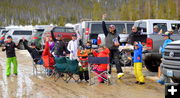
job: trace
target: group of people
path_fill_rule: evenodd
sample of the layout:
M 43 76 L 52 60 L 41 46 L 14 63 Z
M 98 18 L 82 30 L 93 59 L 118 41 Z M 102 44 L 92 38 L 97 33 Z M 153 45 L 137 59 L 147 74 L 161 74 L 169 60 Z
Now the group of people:
M 101 74 L 99 72 L 105 71 L 109 68 L 109 72 L 111 75 L 112 62 L 114 62 L 117 70 L 117 78 L 120 79 L 124 74 L 119 61 L 119 52 L 118 48 L 120 45 L 120 38 L 117 32 L 116 33 L 116 29 L 115 25 L 110 25 L 108 29 L 107 30 L 105 21 L 102 21 L 102 28 L 106 37 L 106 45 L 104 46 L 99 46 L 98 50 L 93 50 L 90 41 L 87 42 L 86 45 L 82 45 L 81 37 L 79 33 L 77 32 L 76 34 L 72 35 L 72 40 L 68 43 L 67 47 L 66 44 L 63 40 L 61 35 L 60 34 L 55 37 L 52 29 L 51 34 L 51 36 L 46 37 L 46 42 L 44 51 L 42 51 L 37 48 L 36 47 L 36 43 L 31 43 L 31 47 L 27 45 L 28 41 L 26 39 L 22 38 L 23 44 L 24 46 L 28 51 L 31 55 L 33 59 L 36 64 L 43 64 L 43 61 L 42 56 L 47 54 L 51 54 L 56 58 L 67 56 L 72 60 L 79 60 L 78 55 L 78 50 L 82 47 L 87 50 L 90 49 L 89 53 L 97 57 L 110 57 L 110 60 L 111 64 L 108 68 L 108 64 L 100 64 L 93 68 L 96 73 Z M 16 44 L 11 40 L 13 40 L 11 36 L 8 36 L 4 46 L 1 50 L 6 51 L 7 58 L 6 65 L 6 74 L 8 78 L 11 74 L 11 64 L 12 62 L 14 66 L 14 70 L 13 73 L 18 76 L 18 65 L 15 52 L 15 48 L 17 48 Z M 144 78 L 142 74 L 142 71 L 138 71 L 138 70 L 142 70 L 142 47 L 141 43 L 136 42 L 135 45 L 134 57 L 133 59 L 135 63 L 135 66 L 139 66 L 140 67 L 135 68 L 135 74 L 137 82 L 135 83 L 144 84 Z M 85 79 L 87 82 L 89 79 L 87 70 L 85 70 L 79 74 L 81 80 Z M 100 78 L 98 79 L 100 83 L 104 83 L 103 79 Z M 101 76 L 106 78 L 108 76 Z M 105 18 L 104 16 L 103 19 Z M 141 67 L 140 69 L 138 68 Z M 50 71 L 51 73 L 51 68 Z
M 45 50 L 43 51 L 40 50 L 36 48 L 36 44 L 32 42 L 30 48 L 27 44 L 28 42 L 26 39 L 22 38 L 22 39 L 24 46 L 28 51 L 31 55 L 33 59 L 36 64 L 43 64 L 42 54 L 43 55 L 50 54 L 54 56 L 56 58 L 60 58 L 66 56 L 67 56 L 72 60 L 79 60 L 78 53 L 78 49 L 79 51 L 81 47 L 82 48 L 86 50 L 91 50 L 87 53 L 90 53 L 95 56 L 98 57 L 109 57 L 110 59 L 110 65 L 108 68 L 108 64 L 100 64 L 95 67 L 94 70 L 97 74 L 101 74 L 98 72 L 106 71 L 109 67 L 109 72 L 111 75 L 111 69 L 113 65 L 112 63 L 114 62 L 116 67 L 117 73 L 117 78 L 120 79 L 124 74 L 124 73 L 121 67 L 121 63 L 119 62 L 120 58 L 118 54 L 120 53 L 119 49 L 118 49 L 121 44 L 119 35 L 116 31 L 116 26 L 114 25 L 110 25 L 108 29 L 107 29 L 105 21 L 104 21 L 106 17 L 107 16 L 103 15 L 102 28 L 105 36 L 106 42 L 105 46 L 100 45 L 97 51 L 93 50 L 91 44 L 90 40 L 84 46 L 81 39 L 81 35 L 77 32 L 75 32 L 77 33 L 72 35 L 72 39 L 73 40 L 69 41 L 68 46 L 63 40 L 62 35 L 60 35 L 60 34 L 55 37 L 52 29 L 51 34 L 51 35 L 46 38 Z M 138 31 L 137 27 L 133 26 L 132 29 L 132 33 L 129 35 L 128 40 L 128 44 L 130 44 L 134 45 L 134 51 L 132 55 L 132 58 L 128 58 L 133 61 L 134 65 L 134 72 L 136 79 L 136 84 L 141 84 L 139 85 L 145 84 L 145 80 L 142 71 L 142 57 L 143 45 L 139 42 L 133 42 L 133 36 L 136 35 L 141 35 Z M 15 48 L 17 48 L 16 44 L 11 40 L 13 40 L 11 36 L 8 36 L 4 46 L 1 51 L 6 51 L 7 58 L 6 63 L 6 75 L 9 77 L 11 74 L 11 63 L 13 63 L 14 67 L 13 73 L 16 75 L 18 74 L 18 65 L 15 52 Z M 163 57 L 164 51 L 164 49 L 168 43 L 172 42 L 172 40 L 170 37 L 173 33 L 169 31 L 170 32 L 165 32 L 165 34 L 163 34 L 164 38 L 164 43 L 160 50 L 161 50 Z M 84 78 L 87 82 L 89 79 L 88 70 L 83 68 L 80 70 L 79 75 L 81 82 Z M 161 75 L 160 79 L 156 82 L 163 84 L 167 78 L 163 75 Z M 99 77 L 98 79 L 100 83 L 104 83 L 103 79 Z M 154 32 L 152 33 L 156 33 L 157 26 L 154 27 Z M 101 76 L 105 78 L 107 77 L 105 76 Z M 51 68 L 49 71 L 52 72 Z M 52 64 L 54 64 L 53 61 Z M 79 65 L 81 65 L 80 62 Z

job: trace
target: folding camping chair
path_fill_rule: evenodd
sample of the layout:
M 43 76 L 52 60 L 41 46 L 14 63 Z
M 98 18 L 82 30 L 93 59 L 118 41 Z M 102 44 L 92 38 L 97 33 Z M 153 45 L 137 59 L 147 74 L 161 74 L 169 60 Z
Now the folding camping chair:
M 103 71 L 98 74 L 95 72 L 94 72 L 93 68 L 95 63 L 96 64 L 108 64 L 109 67 L 110 61 L 109 57 L 96 57 L 90 56 L 88 57 L 88 61 L 89 65 L 88 63 L 89 78 L 89 85 L 95 84 L 95 77 L 96 78 L 100 77 L 101 78 L 105 81 L 104 82 L 108 84 L 109 86 L 111 82 L 110 80 L 111 76 L 109 73 L 109 68 L 108 66 L 107 70 Z M 101 75 L 106 74 L 107 78 L 105 78 Z M 96 74 L 94 76 L 90 73 Z M 94 81 L 94 82 L 92 81 L 93 79 Z
M 34 60 L 35 59 L 32 60 L 33 66 L 33 75 L 37 75 L 39 72 L 42 73 L 44 69 L 43 68 L 43 61 L 36 59 L 39 61 L 35 62 Z M 39 68 L 38 69 L 38 67 L 39 67 Z
M 78 62 L 77 60 L 70 60 L 70 59 L 66 57 L 63 57 L 59 58 L 55 58 L 56 63 L 55 66 L 54 81 L 56 82 L 60 77 L 67 83 L 72 79 L 76 80 L 75 81 L 76 83 L 79 79 L 80 78 L 76 79 L 74 76 L 74 74 L 78 74 L 79 69 Z

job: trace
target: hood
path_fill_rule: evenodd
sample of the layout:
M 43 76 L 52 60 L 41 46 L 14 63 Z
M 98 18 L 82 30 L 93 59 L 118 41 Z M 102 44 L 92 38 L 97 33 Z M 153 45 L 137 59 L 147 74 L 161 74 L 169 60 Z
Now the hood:
M 101 52 L 104 54 L 109 54 L 110 52 L 108 48 L 107 48 Z

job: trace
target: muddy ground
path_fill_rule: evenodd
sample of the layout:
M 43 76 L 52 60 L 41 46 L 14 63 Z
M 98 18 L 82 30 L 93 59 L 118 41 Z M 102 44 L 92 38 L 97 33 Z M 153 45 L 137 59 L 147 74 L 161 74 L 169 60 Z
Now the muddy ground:
M 26 50 L 17 50 L 17 55 L 19 66 L 19 71 L 18 76 L 12 75 L 10 77 L 6 77 L 5 72 L 5 63 L 6 57 L 5 53 L 1 52 L 1 47 L 0 50 L 0 98 L 16 98 L 14 97 L 21 98 L 164 98 L 164 86 L 162 86 L 158 84 L 153 81 L 149 80 L 146 79 L 146 84 L 144 85 L 138 85 L 133 82 L 135 82 L 135 78 L 133 74 L 129 74 L 127 71 L 125 75 L 121 80 L 116 79 L 115 73 L 114 75 L 113 73 L 112 80 L 112 85 L 108 86 L 104 84 L 95 83 L 97 84 L 90 86 L 86 82 L 80 83 L 76 83 L 73 81 L 68 82 L 70 83 L 66 83 L 61 79 L 60 79 L 56 82 L 54 82 L 53 78 L 46 77 L 46 76 L 42 74 L 37 75 L 37 76 L 33 75 L 32 59 Z

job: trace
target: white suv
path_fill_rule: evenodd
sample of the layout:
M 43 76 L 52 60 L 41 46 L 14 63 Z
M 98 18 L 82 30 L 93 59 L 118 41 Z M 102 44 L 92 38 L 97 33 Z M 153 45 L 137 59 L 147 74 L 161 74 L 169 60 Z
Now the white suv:
M 25 29 L 27 30 L 21 29 L 15 29 L 13 30 L 9 30 L 11 31 L 7 32 L 6 37 L 7 39 L 7 36 L 10 36 L 8 35 L 12 36 L 13 40 L 14 41 L 16 45 L 18 45 L 20 49 L 24 49 L 24 47 L 22 41 L 23 36 L 25 39 L 29 41 L 31 38 L 33 30 L 29 30 Z

